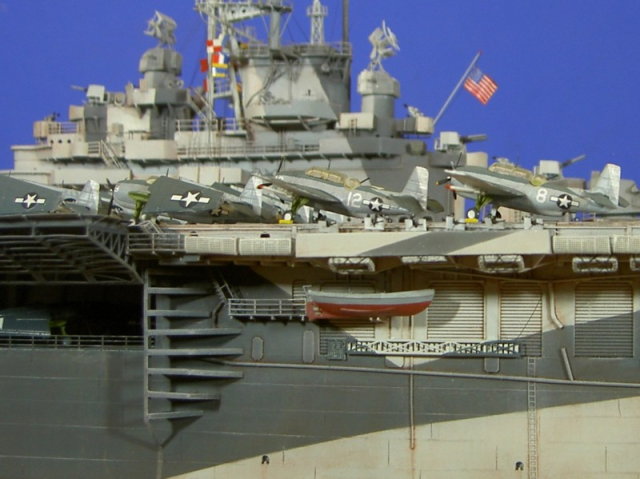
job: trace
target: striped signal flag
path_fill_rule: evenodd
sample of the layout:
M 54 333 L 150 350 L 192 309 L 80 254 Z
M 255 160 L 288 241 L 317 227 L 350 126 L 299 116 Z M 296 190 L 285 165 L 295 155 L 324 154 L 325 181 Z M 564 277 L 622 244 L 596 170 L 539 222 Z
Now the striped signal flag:
M 464 82 L 464 88 L 483 104 L 486 105 L 490 99 L 497 90 L 498 86 L 495 81 L 485 74 L 477 67 L 473 67 L 467 76 Z

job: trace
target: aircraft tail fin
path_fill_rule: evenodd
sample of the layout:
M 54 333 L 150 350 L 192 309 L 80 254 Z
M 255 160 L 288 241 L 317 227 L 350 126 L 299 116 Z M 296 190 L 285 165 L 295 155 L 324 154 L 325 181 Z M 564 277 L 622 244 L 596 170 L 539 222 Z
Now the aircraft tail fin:
M 252 176 L 245 185 L 243 190 L 240 195 L 241 198 L 249 204 L 250 204 L 254 212 L 258 215 L 260 215 L 262 211 L 262 204 L 263 200 L 262 195 L 262 190 L 258 187 L 265 182 L 257 176 Z
M 607 197 L 613 204 L 617 205 L 619 201 L 621 170 L 620 166 L 614 164 L 608 163 L 603 169 L 594 186 L 591 190 L 593 192 L 600 193 Z
M 423 210 L 427 211 L 428 201 L 428 188 L 429 174 L 427 168 L 416 166 L 402 191 L 403 194 L 416 198 Z
M 98 182 L 94 180 L 89 180 L 85 185 L 82 190 L 81 195 L 83 202 L 92 213 L 97 213 L 99 208 L 100 202 L 100 186 Z

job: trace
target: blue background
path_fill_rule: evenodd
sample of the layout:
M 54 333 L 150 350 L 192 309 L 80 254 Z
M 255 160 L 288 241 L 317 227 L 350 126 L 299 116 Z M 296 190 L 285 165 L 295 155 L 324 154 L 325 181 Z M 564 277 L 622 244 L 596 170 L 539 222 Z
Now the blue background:
M 638 115 L 640 111 L 640 64 L 638 60 L 640 9 L 639 0 L 431 0 L 351 0 L 351 41 L 354 45 L 354 78 L 367 65 L 370 48 L 367 37 L 384 19 L 397 36 L 401 50 L 397 56 L 384 62 L 385 68 L 401 82 L 401 95 L 396 113 L 404 117 L 403 103 L 414 105 L 434 117 L 477 51 L 484 51 L 478 66 L 498 83 L 499 90 L 486 107 L 462 90 L 439 123 L 438 130 L 455 130 L 465 134 L 488 133 L 489 140 L 472 148 L 487 151 L 490 156 L 504 156 L 529 168 L 540 159 L 566 159 L 585 153 L 588 159 L 569 168 L 566 175 L 586 177 L 609 161 L 623 165 L 623 177 L 640 180 L 636 164 L 640 143 Z M 66 121 L 69 104 L 82 104 L 83 93 L 70 88 L 74 85 L 103 84 L 111 91 L 123 91 L 127 82 L 138 82 L 138 59 L 144 50 L 155 46 L 155 40 L 142 33 L 156 9 L 177 19 L 177 49 L 185 55 L 183 77 L 187 85 L 201 85 L 198 61 L 202 54 L 206 29 L 191 0 L 0 0 L 0 168 L 12 166 L 11 144 L 32 144 L 32 122 L 56 111 Z M 305 40 L 309 29 L 306 8 L 312 0 L 293 0 L 294 11 L 283 42 Z M 340 0 L 322 0 L 331 12 L 326 24 L 327 42 L 341 39 Z M 359 96 L 353 95 L 353 109 L 360 109 Z

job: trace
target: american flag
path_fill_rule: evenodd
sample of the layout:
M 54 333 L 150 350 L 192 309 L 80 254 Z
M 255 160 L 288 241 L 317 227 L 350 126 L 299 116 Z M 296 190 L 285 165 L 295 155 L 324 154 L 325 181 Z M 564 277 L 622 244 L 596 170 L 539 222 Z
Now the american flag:
M 465 79 L 464 86 L 467 91 L 468 91 L 482 103 L 486 105 L 499 86 L 488 76 L 483 73 L 480 69 L 474 67 Z

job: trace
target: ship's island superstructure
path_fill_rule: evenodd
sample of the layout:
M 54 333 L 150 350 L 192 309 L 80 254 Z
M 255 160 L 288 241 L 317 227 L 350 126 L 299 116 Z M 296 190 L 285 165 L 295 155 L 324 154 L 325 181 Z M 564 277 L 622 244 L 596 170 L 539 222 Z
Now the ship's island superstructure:
M 319 166 L 347 172 L 370 183 L 398 190 L 403 187 L 414 165 L 432 168 L 432 184 L 445 176 L 442 171 L 466 153 L 465 138 L 452 131 L 443 133 L 435 151 L 427 151 L 424 140 L 433 134 L 433 119 L 420 113 L 395 119 L 395 103 L 400 94 L 399 82 L 383 69 L 381 61 L 396 51 L 381 38 L 374 36 L 371 64 L 357 77 L 357 90 L 361 98 L 361 111 L 350 112 L 351 50 L 346 27 L 343 42 L 325 42 L 323 25 L 326 8 L 315 1 L 309 9 L 312 25 L 310 43 L 281 45 L 282 17 L 292 8 L 284 2 L 228 2 L 205 0 L 196 2 L 196 9 L 209 16 L 207 58 L 201 62 L 205 75 L 202 88 L 186 88 L 181 80 L 182 56 L 173 49 L 175 23 L 159 13 L 146 32 L 158 39 L 158 46 L 145 52 L 139 64 L 142 77 L 136 86 L 128 84 L 123 92 L 110 92 L 102 85 L 87 85 L 84 105 L 69 108 L 69 121 L 63 122 L 53 117 L 34 123 L 35 146 L 15 146 L 15 174 L 48 183 L 83 184 L 89 179 L 113 183 L 126 178 L 170 174 L 202 183 L 220 182 L 241 183 L 251 171 L 272 172 L 278 168 L 291 169 Z M 242 29 L 238 23 L 262 15 L 270 20 L 267 41 L 259 41 L 250 29 Z M 232 116 L 218 116 L 215 111 L 232 112 Z
M 429 169 L 429 193 L 444 209 L 427 219 L 372 223 L 367 221 L 266 224 L 205 224 L 146 219 L 133 224 L 108 214 L 53 213 L 0 216 L 0 376 L 3 386 L 0 396 L 0 477 L 377 478 L 637 477 L 640 421 L 639 320 L 640 223 L 632 220 L 550 221 L 527 216 L 516 222 L 462 222 L 446 189 L 438 186 L 451 164 L 480 164 L 487 155 L 465 151 L 471 137 L 443 131 L 430 151 L 424 141 L 434 133 L 433 119 L 415 111 L 404 119 L 393 117 L 400 85 L 381 65 L 398 45 L 386 24 L 372 34 L 371 64 L 357 78 L 361 111 L 350 112 L 350 52 L 347 33 L 337 45 L 325 42 L 322 24 L 327 9 L 317 0 L 309 6 L 312 36 L 308 44 L 282 45 L 279 32 L 290 5 L 280 0 L 196 0 L 196 9 L 209 17 L 205 88 L 188 89 L 180 81 L 181 57 L 173 50 L 175 22 L 158 13 L 147 30 L 160 44 L 142 55 L 140 84 L 115 93 L 93 84 L 87 88 L 85 105 L 70 108 L 70 122 L 47 119 L 35 124 L 36 145 L 16 146 L 13 177 L 71 186 L 94 180 L 107 187 L 119 181 L 166 175 L 202 184 L 221 182 L 244 184 L 252 173 L 324 167 L 400 192 L 417 165 Z M 270 33 L 262 43 L 241 22 L 266 14 Z M 222 118 L 207 106 L 223 99 L 233 106 L 234 117 Z M 51 330 L 27 333 L 21 322 L 48 322 Z

